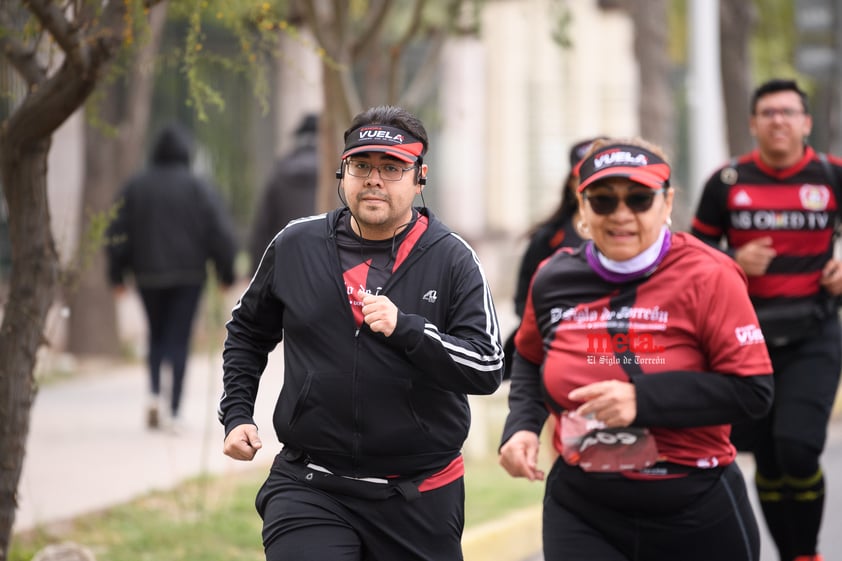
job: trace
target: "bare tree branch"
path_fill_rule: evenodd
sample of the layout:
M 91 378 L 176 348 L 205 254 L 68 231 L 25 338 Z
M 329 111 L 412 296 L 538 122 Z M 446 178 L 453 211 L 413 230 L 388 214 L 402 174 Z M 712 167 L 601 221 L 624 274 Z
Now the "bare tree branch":
M 107 3 L 97 26 L 91 30 L 92 35 L 85 48 L 85 56 L 67 56 L 58 71 L 32 88 L 20 106 L 9 118 L 7 124 L 7 134 L 20 140 L 19 144 L 24 145 L 49 137 L 84 101 L 93 90 L 106 64 L 110 61 L 121 44 L 125 27 L 125 16 L 126 4 L 120 0 Z M 78 46 L 79 39 L 67 21 L 53 13 L 55 6 L 46 6 L 47 0 L 30 0 L 37 17 L 58 41 L 58 35 L 63 37 L 59 44 L 62 48 Z
M 25 81 L 31 86 L 40 83 L 46 79 L 46 72 L 38 64 L 35 50 L 30 48 L 22 42 L 17 40 L 8 33 L 0 33 L 0 48 L 6 57 Z M 10 31 L 13 27 L 11 19 L 6 9 L 0 10 L 0 27 Z
M 27 5 L 29 9 L 55 40 L 68 58 L 72 60 L 74 65 L 81 69 L 88 66 L 87 54 L 78 34 L 78 29 L 67 20 L 65 14 L 58 5 L 48 0 L 28 0 Z
M 344 44 L 348 29 L 347 0 L 333 0 L 334 12 L 330 14 L 320 13 L 316 5 L 318 0 L 305 0 L 301 3 L 302 13 L 306 23 L 316 39 L 317 43 L 324 49 L 330 59 L 322 62 L 326 74 L 336 74 L 336 80 L 339 88 L 335 93 L 341 94 L 341 107 L 337 107 L 338 114 L 351 116 L 358 111 L 361 105 L 359 93 L 353 80 L 352 71 L 352 62 L 349 58 L 348 54 L 350 50 Z
M 395 103 L 399 95 L 400 84 L 402 75 L 400 71 L 400 64 L 403 53 L 408 43 L 417 35 L 421 25 L 423 9 L 426 0 L 415 0 L 412 14 L 409 24 L 402 37 L 389 49 L 389 81 L 387 93 L 387 98 L 391 103 Z
M 751 91 L 750 37 L 752 27 L 757 19 L 753 3 L 738 0 L 720 0 L 720 58 L 721 80 L 727 128 L 726 132 L 729 154 L 740 154 L 750 151 L 753 146 L 753 138 L 749 128 L 745 126 L 746 117 L 750 114 L 749 102 Z
M 349 46 L 352 61 L 356 61 L 367 52 L 368 49 L 375 45 L 386 19 L 393 2 L 389 0 L 383 0 L 374 10 L 370 10 L 365 21 L 363 23 L 361 32 L 358 36 L 358 40 Z
M 9 137 L 18 139 L 21 147 L 48 137 L 72 114 L 84 98 L 91 92 L 95 84 L 95 79 L 84 79 L 72 65 L 66 62 L 57 72 L 41 84 L 33 88 L 15 112 L 8 117 L 6 131 Z
M 155 55 L 158 51 L 166 20 L 168 2 L 164 1 L 149 10 L 149 31 L 147 39 L 140 48 L 135 63 L 131 68 L 129 82 L 133 86 L 128 93 L 128 99 L 126 103 L 127 113 L 124 123 L 120 128 L 120 142 L 124 147 L 143 146 L 143 137 L 147 130 L 145 124 L 149 119 L 151 103 L 140 101 L 151 98 L 151 93 L 154 83 L 154 74 Z M 137 167 L 139 156 L 138 150 L 122 150 L 118 169 L 125 170 L 131 170 Z
M 399 104 L 408 107 L 419 107 L 430 94 L 436 84 L 435 79 L 435 72 L 439 66 L 441 54 L 447 34 L 443 29 L 434 29 L 430 37 L 428 51 L 418 70 L 414 74 L 409 84 L 399 99 Z
M 315 0 L 302 0 L 300 3 L 301 13 L 308 27 L 312 33 L 318 45 L 322 47 L 329 56 L 334 57 L 341 51 L 340 47 L 344 39 L 343 29 L 338 22 L 345 22 L 346 3 L 341 1 L 334 2 L 334 12 L 335 16 L 332 20 L 328 17 L 322 18 L 318 12 Z

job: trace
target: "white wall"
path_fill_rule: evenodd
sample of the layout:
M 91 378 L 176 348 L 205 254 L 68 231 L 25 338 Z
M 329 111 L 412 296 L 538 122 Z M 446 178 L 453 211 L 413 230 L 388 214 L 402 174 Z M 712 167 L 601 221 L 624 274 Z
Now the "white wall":
M 431 182 L 439 192 L 435 210 L 452 228 L 468 237 L 482 258 L 503 323 L 509 324 L 510 296 L 513 292 L 518 263 L 525 244 L 525 232 L 534 223 L 548 216 L 559 204 L 563 182 L 569 169 L 568 149 L 579 140 L 600 134 L 629 136 L 638 132 L 637 111 L 638 71 L 632 48 L 633 24 L 623 12 L 598 10 L 596 0 L 497 0 L 486 3 L 481 15 L 479 39 L 451 38 L 442 56 L 440 100 L 443 127 L 440 144 L 432 148 L 439 156 L 437 169 L 431 171 Z M 566 31 L 573 46 L 564 49 L 552 39 L 562 9 L 569 10 L 572 20 Z
M 504 232 L 517 236 L 538 220 L 548 215 L 560 201 L 561 185 L 568 171 L 568 149 L 580 139 L 602 134 L 624 135 L 637 134 L 637 65 L 633 55 L 631 20 L 620 11 L 599 11 L 595 1 L 501 0 L 487 3 L 482 13 L 480 43 L 460 38 L 451 40 L 443 58 L 441 101 L 446 156 L 437 180 L 447 195 L 440 199 L 440 213 L 454 228 L 474 234 L 485 224 L 484 231 Z M 573 20 L 566 30 L 573 46 L 564 49 L 551 38 L 557 26 L 561 8 L 568 10 Z M 482 143 L 474 142 L 475 134 L 482 134 Z
M 486 53 L 481 42 L 472 36 L 451 39 L 443 48 L 441 67 L 441 83 L 445 86 L 440 93 L 440 98 L 443 128 L 435 150 L 438 164 L 429 174 L 431 186 L 436 190 L 437 212 L 448 225 L 465 237 L 473 239 L 483 235 L 487 226 L 486 208 L 488 203 L 487 182 L 490 160 L 486 151 L 486 140 L 489 134 L 486 113 L 485 80 L 486 70 Z
M 277 97 L 276 104 L 278 108 L 275 125 L 277 130 L 278 145 L 276 149 L 276 156 L 285 153 L 294 145 L 294 131 L 305 113 L 320 113 L 324 104 L 322 93 L 322 65 L 314 47 L 315 43 L 308 29 L 301 29 L 294 38 L 286 34 L 281 35 L 279 49 L 281 55 L 277 60 L 280 88 L 274 93 Z

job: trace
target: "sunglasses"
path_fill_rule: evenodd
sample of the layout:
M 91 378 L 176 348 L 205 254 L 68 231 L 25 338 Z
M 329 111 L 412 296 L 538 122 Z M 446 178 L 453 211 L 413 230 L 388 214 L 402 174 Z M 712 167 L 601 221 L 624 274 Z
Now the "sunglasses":
M 655 196 L 660 193 L 664 192 L 665 188 L 657 189 L 647 189 L 645 190 L 636 190 L 627 193 L 623 201 L 626 207 L 634 213 L 642 213 L 647 211 L 652 207 Z M 592 210 L 599 215 L 609 215 L 616 211 L 620 202 L 620 197 L 615 194 L 589 194 L 586 190 L 582 197 L 588 201 Z

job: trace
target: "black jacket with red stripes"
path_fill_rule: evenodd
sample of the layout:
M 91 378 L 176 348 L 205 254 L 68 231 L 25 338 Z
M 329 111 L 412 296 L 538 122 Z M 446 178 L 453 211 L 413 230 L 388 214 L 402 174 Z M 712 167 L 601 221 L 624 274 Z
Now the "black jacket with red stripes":
M 503 361 L 499 330 L 490 290 L 479 260 L 471 247 L 424 208 L 416 210 L 428 220 L 427 228 L 380 291 L 399 308 L 396 330 L 389 338 L 371 331 L 365 323 L 358 328 L 351 310 L 336 242 L 337 225 L 348 216 L 347 208 L 289 223 L 269 245 L 251 283 L 233 310 L 223 354 L 224 390 L 218 413 L 227 433 L 238 424 L 253 423 L 253 410 L 259 382 L 269 353 L 284 340 L 284 383 L 274 411 L 274 428 L 282 444 L 306 452 L 312 461 L 340 475 L 359 477 L 408 476 L 444 467 L 458 457 L 469 429 L 470 413 L 466 394 L 491 394 L 500 386 Z

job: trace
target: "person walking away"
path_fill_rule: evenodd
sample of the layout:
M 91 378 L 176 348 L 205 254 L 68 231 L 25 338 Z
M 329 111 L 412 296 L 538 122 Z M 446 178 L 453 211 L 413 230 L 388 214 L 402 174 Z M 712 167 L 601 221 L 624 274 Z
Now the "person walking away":
M 725 250 L 748 276 L 749 289 L 774 366 L 775 402 L 769 414 L 754 422 L 735 426 L 732 438 L 740 450 L 752 452 L 756 463 L 755 484 L 765 521 L 782 561 L 822 560 L 817 547 L 826 491 L 826 477 L 820 462 L 826 441 L 828 426 L 842 366 L 837 298 L 842 292 L 842 266 L 833 256 L 835 232 L 839 219 L 842 159 L 819 154 L 805 142 L 813 127 L 806 95 L 793 80 L 773 79 L 758 86 L 752 96 L 749 126 L 757 147 L 714 172 L 705 184 L 692 225 L 692 234 L 717 248 L 724 242 Z
M 462 559 L 461 538 L 464 522 L 463 445 L 471 425 L 467 394 L 492 394 L 501 383 L 503 355 L 497 318 L 486 276 L 473 249 L 424 206 L 412 206 L 426 185 L 428 136 L 421 121 L 401 107 L 375 106 L 357 115 L 344 135 L 345 144 L 337 172 L 341 207 L 328 213 L 289 223 L 270 243 L 251 282 L 232 312 L 223 353 L 223 392 L 218 415 L 225 429 L 224 454 L 248 462 L 264 445 L 253 417 L 255 399 L 268 354 L 283 340 L 284 378 L 274 413 L 274 432 L 283 446 L 255 500 L 263 522 L 263 542 L 267 561 L 329 559 L 336 561 L 433 561 Z
M 170 366 L 171 390 L 167 409 L 170 427 L 177 432 L 181 427 L 180 411 L 193 322 L 206 278 L 208 261 L 212 262 L 221 285 L 226 288 L 234 282 L 234 263 L 237 245 L 233 224 L 221 200 L 209 183 L 192 173 L 190 166 L 192 141 L 187 131 L 176 125 L 168 125 L 161 130 L 154 143 L 148 168 L 130 178 L 122 188 L 115 202 L 116 214 L 107 231 L 107 256 L 109 280 L 118 296 L 125 292 L 126 277 L 131 275 L 139 292 L 147 320 L 148 344 L 149 399 L 146 415 L 147 428 L 156 429 L 163 423 L 161 407 L 161 371 L 163 366 Z
M 318 115 L 311 113 L 302 118 L 294 134 L 295 147 L 275 163 L 261 194 L 255 212 L 249 247 L 252 272 L 256 271 L 259 261 L 269 243 L 278 231 L 292 219 L 311 215 L 316 212 L 316 196 L 318 177 L 318 153 L 317 149 L 318 129 Z
M 662 149 L 640 138 L 597 140 L 580 165 L 579 204 L 587 241 L 574 251 L 557 251 L 538 268 L 531 283 L 522 323 L 516 335 L 508 413 L 501 441 L 500 463 L 511 476 L 543 481 L 545 473 L 537 468 L 540 431 L 549 413 L 556 418 L 555 448 L 558 455 L 547 478 L 543 515 L 543 551 L 545 560 L 596 559 L 603 561 L 708 561 L 715 559 L 758 561 L 760 535 L 729 433 L 731 423 L 764 415 L 771 404 L 773 392 L 770 360 L 747 293 L 745 276 L 730 259 L 685 233 L 672 233 L 669 227 L 675 193 L 670 184 L 670 167 Z

